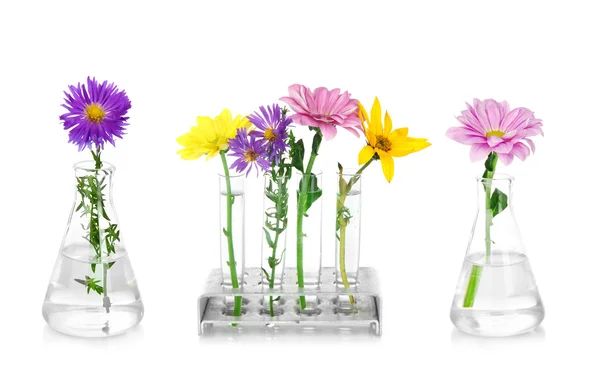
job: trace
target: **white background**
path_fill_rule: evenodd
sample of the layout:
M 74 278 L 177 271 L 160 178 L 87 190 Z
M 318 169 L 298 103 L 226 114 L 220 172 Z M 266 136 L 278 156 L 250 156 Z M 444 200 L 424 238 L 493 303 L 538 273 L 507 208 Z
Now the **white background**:
M 4 374 L 37 373 L 60 374 L 191 373 L 355 373 L 362 371 L 411 374 L 434 373 L 597 373 L 598 299 L 597 187 L 598 106 L 600 97 L 599 14 L 592 2 L 462 1 L 425 1 L 410 3 L 372 1 L 220 2 L 193 5 L 183 2 L 3 1 L 0 7 L 0 253 L 0 372 Z M 384 181 L 379 164 L 369 168 L 364 185 L 362 264 L 377 267 L 383 286 L 385 324 L 383 338 L 301 337 L 204 339 L 197 336 L 196 303 L 208 271 L 218 265 L 217 182 L 218 160 L 181 161 L 175 138 L 189 130 L 198 115 L 216 115 L 225 107 L 244 115 L 285 95 L 292 83 L 347 89 L 369 108 L 376 94 L 391 114 L 395 127 L 408 125 L 412 136 L 428 137 L 434 146 L 396 161 L 396 175 L 391 185 Z M 59 121 L 64 89 L 90 75 L 116 82 L 132 99 L 128 135 L 103 155 L 117 166 L 114 201 L 147 311 L 141 325 L 129 334 L 109 339 L 89 340 L 71 338 L 49 330 L 41 316 L 41 306 L 74 195 L 72 164 L 89 156 L 69 144 Z M 539 151 L 529 159 L 498 170 L 515 175 L 515 209 L 547 312 L 542 328 L 528 335 L 506 339 L 478 339 L 457 332 L 447 317 L 476 207 L 474 177 L 482 173 L 482 163 L 471 164 L 467 148 L 444 137 L 446 129 L 457 124 L 455 117 L 472 98 L 507 100 L 513 107 L 526 106 L 543 119 L 546 136 L 535 139 Z M 335 140 L 324 144 L 316 165 L 325 172 L 324 255 L 326 264 L 333 264 L 333 175 L 337 160 L 351 167 L 363 142 L 341 131 Z M 261 211 L 261 180 L 252 178 L 247 182 L 247 243 L 249 264 L 258 264 Z

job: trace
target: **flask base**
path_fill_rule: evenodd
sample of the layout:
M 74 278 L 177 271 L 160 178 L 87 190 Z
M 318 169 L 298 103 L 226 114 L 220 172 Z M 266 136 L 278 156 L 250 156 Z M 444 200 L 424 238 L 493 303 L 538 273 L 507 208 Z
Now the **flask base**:
M 544 318 L 544 310 L 543 306 L 536 306 L 531 308 L 514 310 L 485 310 L 461 308 L 453 308 L 451 312 L 451 319 L 454 325 L 460 330 L 471 335 L 487 337 L 505 337 L 519 335 L 531 331 L 540 325 Z
M 113 336 L 125 333 L 137 325 L 141 320 L 143 316 L 143 309 L 141 301 L 136 303 L 125 306 L 113 305 L 110 309 L 110 313 L 107 313 L 105 308 L 101 306 L 97 307 L 76 307 L 64 305 L 60 305 L 46 302 L 43 307 L 43 314 L 44 318 L 51 328 L 57 331 L 68 335 L 80 337 L 102 337 Z

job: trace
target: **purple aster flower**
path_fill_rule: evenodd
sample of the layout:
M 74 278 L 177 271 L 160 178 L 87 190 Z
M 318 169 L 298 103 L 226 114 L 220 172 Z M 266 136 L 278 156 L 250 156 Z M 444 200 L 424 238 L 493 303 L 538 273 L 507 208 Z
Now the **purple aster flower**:
M 70 93 L 65 92 L 66 97 L 63 106 L 69 112 L 60 116 L 65 130 L 69 130 L 69 142 L 78 145 L 80 151 L 87 147 L 92 148 L 92 144 L 98 148 L 103 149 L 105 141 L 115 146 L 114 137 L 122 138 L 129 117 L 124 117 L 132 105 L 124 90 L 119 92 L 115 84 L 104 81 L 101 85 L 93 78 L 87 77 L 87 85 L 68 86 Z
M 286 141 L 287 137 L 287 127 L 291 124 L 292 119 L 283 114 L 278 104 L 274 104 L 266 108 L 263 106 L 259 107 L 261 113 L 256 112 L 247 117 L 258 129 L 253 131 L 249 134 L 263 138 L 266 142 L 266 147 L 267 155 L 271 161 L 275 161 L 278 165 L 282 155 L 288 146 Z
M 248 134 L 246 128 L 238 128 L 236 137 L 229 140 L 229 147 L 233 157 L 237 157 L 230 167 L 230 169 L 235 169 L 239 174 L 247 168 L 246 177 L 251 170 L 253 165 L 256 166 L 257 174 L 258 175 L 259 167 L 266 172 L 271 167 L 266 154 L 266 141 L 263 139 L 257 139 L 255 135 Z

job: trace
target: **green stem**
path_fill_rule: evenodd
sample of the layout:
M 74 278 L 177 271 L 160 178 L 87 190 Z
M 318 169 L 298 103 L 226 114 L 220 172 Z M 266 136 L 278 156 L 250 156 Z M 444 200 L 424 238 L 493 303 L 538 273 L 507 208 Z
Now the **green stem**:
M 280 234 L 280 228 L 279 226 L 281 217 L 282 191 L 281 178 L 277 178 L 273 172 L 273 178 L 277 179 L 278 189 L 278 201 L 276 205 L 276 231 L 275 236 L 273 241 L 272 258 L 276 259 L 277 254 L 278 242 Z M 269 288 L 272 289 L 274 288 L 275 276 L 275 272 L 276 266 L 273 261 L 273 265 L 271 269 L 271 275 L 269 281 Z M 274 310 L 274 299 L 272 294 L 269 299 L 270 315 L 272 317 L 275 315 Z
M 101 151 L 97 145 L 95 155 L 92 153 L 95 163 L 95 184 L 98 189 L 98 194 L 96 207 L 97 211 L 97 219 L 96 223 L 98 231 L 98 251 L 99 259 L 102 263 L 103 275 L 102 283 L 103 293 L 103 306 L 108 314 L 110 310 L 111 305 L 109 296 L 108 295 L 108 284 L 107 279 L 109 267 L 107 263 L 102 262 L 102 248 L 101 244 L 103 243 L 100 227 L 100 217 L 104 216 L 103 197 L 102 191 L 98 179 L 98 171 L 102 168 Z
M 485 263 L 490 262 L 491 252 L 491 230 L 493 215 L 491 204 L 492 186 L 492 182 L 495 172 L 497 160 L 497 154 L 492 152 L 486 161 L 486 170 L 483 176 L 484 180 L 483 181 L 485 193 L 485 245 L 486 249 L 485 258 Z M 472 308 L 474 304 L 475 298 L 483 269 L 483 267 L 479 265 L 473 265 L 469 279 L 469 281 L 463 302 L 463 308 Z
M 223 165 L 226 183 L 227 199 L 227 223 L 226 234 L 228 246 L 229 262 L 228 262 L 230 270 L 232 289 L 238 289 L 239 285 L 237 275 L 235 256 L 233 243 L 232 222 L 232 218 L 233 198 L 231 188 L 231 184 L 229 171 L 224 151 L 221 151 L 220 154 Z M 242 297 L 236 295 L 234 298 L 234 305 L 233 316 L 240 316 L 241 314 Z
M 303 232 L 303 219 L 306 213 L 306 204 L 310 178 L 319 147 L 316 149 L 312 149 L 307 167 L 303 174 L 302 183 L 298 198 L 297 223 L 297 242 L 296 246 L 297 264 L 297 270 L 298 288 L 304 288 L 304 278 L 303 255 L 303 242 L 305 234 Z M 306 303 L 305 296 L 301 295 L 299 298 L 300 305 L 302 309 L 306 309 Z M 321 136 L 318 130 L 314 137 Z
M 346 259 L 345 255 L 346 241 L 346 230 L 348 222 L 338 215 L 337 219 L 340 230 L 339 237 L 339 249 L 340 253 L 339 256 L 340 272 L 343 284 L 346 289 L 350 287 L 346 269 Z M 338 206 L 338 211 L 344 207 L 348 192 L 350 192 L 352 187 L 358 180 L 363 172 L 375 159 L 371 158 L 368 162 L 361 167 L 350 180 L 347 185 L 345 191 L 340 191 Z M 354 296 L 350 295 L 349 298 L 351 305 L 355 302 Z M 340 179 L 344 178 L 340 173 Z

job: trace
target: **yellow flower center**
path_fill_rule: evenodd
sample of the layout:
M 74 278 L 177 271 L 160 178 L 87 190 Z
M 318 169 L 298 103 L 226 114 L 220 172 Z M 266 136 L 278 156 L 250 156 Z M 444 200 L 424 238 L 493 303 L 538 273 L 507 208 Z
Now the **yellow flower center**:
M 377 135 L 376 138 L 376 143 L 375 147 L 383 151 L 387 152 L 391 150 L 392 146 L 392 142 L 386 137 L 382 135 Z
M 245 151 L 244 156 L 246 162 L 253 162 L 257 159 L 258 153 L 255 151 L 251 149 Z
M 505 133 L 501 131 L 497 130 L 493 130 L 486 133 L 487 138 L 488 137 L 493 136 L 502 137 Z
M 105 117 L 106 113 L 105 112 L 98 104 L 94 103 L 90 104 L 88 104 L 85 109 L 85 115 L 88 120 L 93 123 L 97 124 L 101 122 L 102 122 Z
M 277 134 L 270 128 L 269 128 L 265 130 L 264 134 L 265 140 L 266 138 L 269 142 L 273 142 L 277 140 Z

